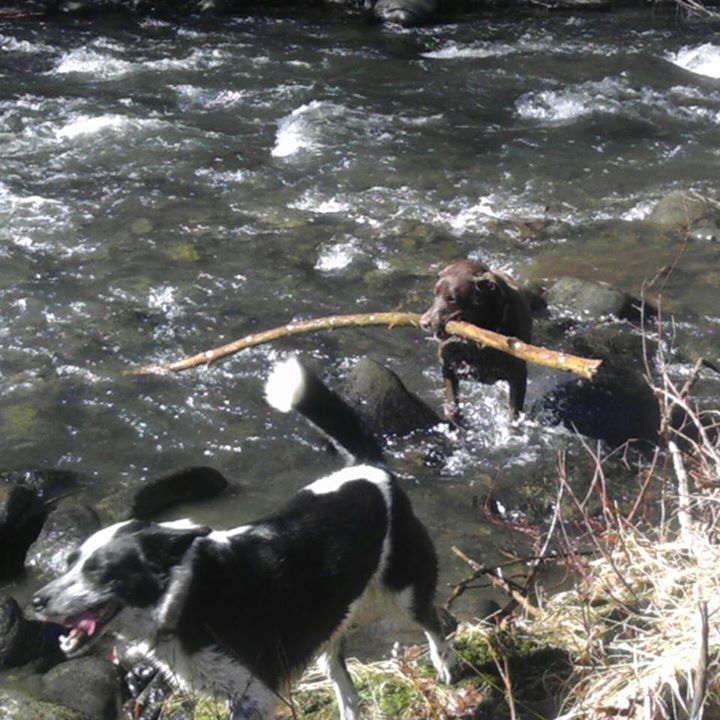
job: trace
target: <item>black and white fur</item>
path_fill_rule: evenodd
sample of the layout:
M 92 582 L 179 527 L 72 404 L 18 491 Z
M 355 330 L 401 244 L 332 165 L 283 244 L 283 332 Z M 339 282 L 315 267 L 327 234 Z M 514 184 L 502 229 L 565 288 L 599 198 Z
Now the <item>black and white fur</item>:
M 357 460 L 371 459 L 376 464 L 357 464 L 321 478 L 299 491 L 282 510 L 249 524 L 219 532 L 184 521 L 157 524 L 132 520 L 107 527 L 86 540 L 72 558 L 68 571 L 36 592 L 32 603 L 40 616 L 71 628 L 61 643 L 68 656 L 78 655 L 108 627 L 127 645 L 126 656 L 149 659 L 181 687 L 227 700 L 232 720 L 264 720 L 271 717 L 279 698 L 316 655 L 335 689 L 342 720 L 358 719 L 358 696 L 343 659 L 342 638 L 347 629 L 361 621 L 378 599 L 389 600 L 422 626 L 430 645 L 431 658 L 442 682 L 451 681 L 452 655 L 444 639 L 433 602 L 437 578 L 437 560 L 429 535 L 412 510 L 408 497 L 378 463 L 381 453 L 375 441 L 363 433 L 354 411 L 293 358 L 275 368 L 265 388 L 269 403 L 284 412 L 296 409 Z

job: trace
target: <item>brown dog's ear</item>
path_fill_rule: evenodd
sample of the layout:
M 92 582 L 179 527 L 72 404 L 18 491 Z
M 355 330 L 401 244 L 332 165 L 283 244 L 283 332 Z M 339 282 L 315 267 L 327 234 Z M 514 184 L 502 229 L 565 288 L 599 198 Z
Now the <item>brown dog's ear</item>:
M 504 299 L 507 294 L 507 287 L 504 281 L 498 275 L 491 271 L 488 271 L 473 279 L 477 291 L 476 302 L 481 303 L 483 298 Z

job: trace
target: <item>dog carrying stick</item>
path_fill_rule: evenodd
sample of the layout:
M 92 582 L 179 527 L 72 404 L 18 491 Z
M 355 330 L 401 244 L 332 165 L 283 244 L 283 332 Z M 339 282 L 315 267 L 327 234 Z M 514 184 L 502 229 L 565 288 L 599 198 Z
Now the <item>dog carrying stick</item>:
M 248 348 L 298 334 L 349 327 L 380 326 L 398 327 L 409 326 L 420 329 L 420 314 L 404 312 L 379 312 L 330 316 L 294 322 L 262 332 L 252 334 L 216 348 L 176 361 L 152 365 L 129 371 L 131 375 L 163 374 L 180 371 L 210 363 Z M 498 350 L 532 363 L 576 374 L 589 380 L 593 377 L 601 364 L 601 360 L 589 359 L 532 345 L 465 322 L 449 321 L 445 328 L 448 333 Z

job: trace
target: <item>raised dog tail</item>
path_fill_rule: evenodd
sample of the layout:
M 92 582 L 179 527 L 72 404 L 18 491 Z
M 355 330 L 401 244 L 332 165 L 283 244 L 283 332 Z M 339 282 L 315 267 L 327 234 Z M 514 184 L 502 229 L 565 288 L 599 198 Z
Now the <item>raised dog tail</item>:
M 363 463 L 380 464 L 383 460 L 382 450 L 376 439 L 367 431 L 357 413 L 336 393 L 327 387 L 317 375 L 293 356 L 287 360 L 278 363 L 273 369 L 265 385 L 265 393 L 268 403 L 278 410 L 285 413 L 295 410 L 326 435 L 337 449 L 352 463 Z

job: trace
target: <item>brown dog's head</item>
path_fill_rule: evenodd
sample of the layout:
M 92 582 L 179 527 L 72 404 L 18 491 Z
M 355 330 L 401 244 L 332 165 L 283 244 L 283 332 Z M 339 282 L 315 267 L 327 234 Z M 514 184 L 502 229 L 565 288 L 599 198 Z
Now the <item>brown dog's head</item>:
M 496 330 L 503 321 L 506 305 L 506 282 L 482 263 L 469 260 L 463 260 L 447 266 L 440 271 L 434 291 L 435 298 L 432 304 L 421 317 L 421 326 L 427 330 L 431 330 L 441 339 L 446 337 L 445 324 L 451 320 L 462 320 L 490 330 Z

